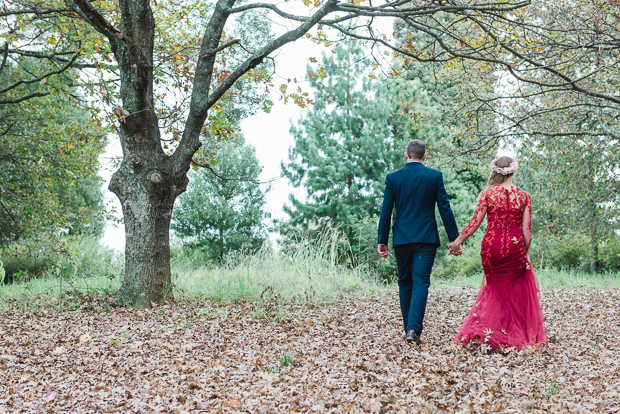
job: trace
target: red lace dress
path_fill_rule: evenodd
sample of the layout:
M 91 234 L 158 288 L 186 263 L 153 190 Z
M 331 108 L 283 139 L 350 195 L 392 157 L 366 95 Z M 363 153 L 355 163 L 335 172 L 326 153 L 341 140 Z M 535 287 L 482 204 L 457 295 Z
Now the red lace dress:
M 500 347 L 515 347 L 519 349 L 530 346 L 534 347 L 547 343 L 544 321 L 538 297 L 539 288 L 532 264 L 526 257 L 526 242 L 531 241 L 531 197 L 525 192 L 514 185 L 509 189 L 495 185 L 482 193 L 473 218 L 458 238 L 460 242 L 464 241 L 476 232 L 486 215 L 487 219 L 487 229 L 482 242 L 481 255 L 484 275 L 481 289 L 473 306 L 454 339 L 455 344 L 464 344 L 477 338 L 480 344 L 486 344 L 493 349 Z

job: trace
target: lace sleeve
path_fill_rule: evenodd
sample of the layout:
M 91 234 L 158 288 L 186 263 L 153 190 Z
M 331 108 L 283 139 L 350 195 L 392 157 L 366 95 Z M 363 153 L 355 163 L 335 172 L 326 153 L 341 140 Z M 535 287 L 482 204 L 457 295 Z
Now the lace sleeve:
M 522 228 L 526 250 L 526 254 L 528 253 L 532 238 L 532 228 L 531 224 L 532 208 L 532 202 L 531 198 L 528 194 L 526 198 L 526 203 L 523 211 Z
M 486 192 L 483 192 L 477 204 L 476 210 L 473 217 L 465 228 L 461 233 L 457 240 L 460 244 L 467 240 L 470 236 L 474 234 L 480 226 L 486 215 L 488 207 L 488 204 Z

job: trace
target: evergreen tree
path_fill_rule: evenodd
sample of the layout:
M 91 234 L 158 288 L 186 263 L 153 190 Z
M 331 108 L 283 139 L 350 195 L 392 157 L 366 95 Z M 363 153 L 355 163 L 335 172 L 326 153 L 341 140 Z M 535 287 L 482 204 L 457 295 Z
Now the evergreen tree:
M 295 187 L 304 187 L 309 194 L 305 202 L 290 195 L 291 206 L 285 206 L 285 211 L 291 216 L 291 224 L 303 227 L 329 220 L 341 225 L 346 233 L 351 236 L 350 226 L 355 219 L 379 213 L 385 176 L 392 166 L 394 157 L 392 151 L 394 145 L 389 119 L 392 112 L 391 103 L 382 95 L 376 92 L 376 82 L 367 76 L 357 76 L 369 72 L 370 62 L 364 58 L 362 49 L 354 43 L 347 43 L 336 46 L 332 56 L 324 56 L 318 70 L 308 67 L 308 79 L 314 91 L 315 104 L 297 125 L 290 128 L 296 144 L 289 151 L 289 161 L 282 163 L 283 171 Z
M 404 150 L 411 139 L 421 139 L 426 143 L 429 154 L 426 166 L 444 170 L 444 180 L 457 218 L 463 227 L 469 219 L 477 196 L 484 182 L 484 177 L 470 169 L 452 170 L 453 164 L 446 155 L 455 144 L 449 126 L 444 118 L 456 93 L 455 84 L 447 81 L 430 83 L 431 74 L 423 72 L 424 68 L 402 60 L 394 61 L 395 72 L 402 74 L 386 81 L 378 79 L 359 46 L 349 45 L 335 47 L 335 55 L 324 58 L 318 69 L 308 68 L 310 82 L 315 91 L 315 105 L 291 132 L 295 139 L 295 146 L 289 150 L 289 162 L 283 165 L 284 173 L 296 187 L 303 186 L 309 194 L 304 203 L 291 195 L 292 206 L 284 209 L 292 216 L 289 224 L 306 228 L 328 219 L 342 225 L 349 238 L 350 250 L 357 258 L 354 262 L 363 263 L 370 259 L 369 251 L 376 249 L 376 234 L 370 230 L 380 210 L 386 174 L 405 165 Z M 383 267 L 384 276 L 395 270 L 395 266 Z M 442 241 L 447 245 L 448 240 L 441 229 Z
M 190 183 L 186 192 L 180 196 L 174 210 L 172 229 L 191 247 L 203 250 L 207 259 L 221 259 L 230 254 L 260 248 L 266 239 L 266 232 L 264 220 L 267 216 L 264 211 L 265 193 L 257 182 L 261 171 L 254 148 L 246 144 L 241 135 L 231 141 L 222 140 L 210 147 L 217 155 L 218 163 L 213 167 L 213 172 L 206 169 L 192 171 Z

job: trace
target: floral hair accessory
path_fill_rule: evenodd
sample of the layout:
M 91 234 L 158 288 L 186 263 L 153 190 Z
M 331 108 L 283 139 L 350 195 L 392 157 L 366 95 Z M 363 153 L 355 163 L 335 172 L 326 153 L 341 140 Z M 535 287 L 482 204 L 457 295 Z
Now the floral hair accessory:
M 492 161 L 490 165 L 492 170 L 497 173 L 503 175 L 508 175 L 512 174 L 517 170 L 518 166 L 518 164 L 516 160 L 514 161 L 507 167 L 502 168 L 497 166 L 496 163 L 497 159 L 496 159 Z

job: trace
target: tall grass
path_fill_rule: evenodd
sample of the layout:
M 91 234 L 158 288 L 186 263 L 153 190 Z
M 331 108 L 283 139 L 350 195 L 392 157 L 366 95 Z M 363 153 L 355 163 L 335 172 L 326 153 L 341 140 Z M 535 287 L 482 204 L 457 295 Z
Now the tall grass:
M 205 297 L 228 301 L 242 300 L 255 302 L 276 299 L 280 301 L 311 302 L 325 302 L 333 301 L 348 295 L 367 296 L 385 291 L 386 286 L 370 273 L 360 268 L 351 268 L 341 264 L 338 255 L 342 253 L 340 248 L 341 238 L 339 233 L 331 229 L 320 234 L 318 239 L 311 240 L 303 236 L 296 240 L 289 240 L 287 246 L 280 250 L 276 250 L 267 245 L 255 254 L 231 256 L 224 263 L 217 265 L 210 264 L 197 267 L 195 263 L 181 262 L 174 263 L 173 282 L 181 294 L 188 297 Z
M 282 250 L 276 250 L 267 245 L 255 254 L 243 254 L 229 257 L 224 263 L 199 263 L 184 256 L 172 262 L 173 295 L 179 299 L 210 299 L 227 302 L 242 301 L 273 303 L 293 302 L 306 303 L 330 303 L 349 295 L 364 297 L 385 292 L 388 287 L 363 269 L 353 269 L 338 263 L 340 234 L 336 232 L 326 232 L 313 241 L 303 237 L 296 241 L 290 241 Z M 8 310 L 18 307 L 36 310 L 52 307 L 65 308 L 75 305 L 63 305 L 67 293 L 115 292 L 120 287 L 122 280 L 122 266 L 118 266 L 123 256 L 92 242 L 81 248 L 83 254 L 72 260 L 70 272 L 47 272 L 43 277 L 30 279 L 26 282 L 0 285 L 0 310 Z
M 342 234 L 330 228 L 319 236 L 311 238 L 287 239 L 286 244 L 280 251 L 268 246 L 253 254 L 242 254 L 230 257 L 222 263 L 203 262 L 191 256 L 181 256 L 172 263 L 173 294 L 179 300 L 209 299 L 224 302 L 248 301 L 262 306 L 289 302 L 306 303 L 331 303 L 352 295 L 362 298 L 386 293 L 396 295 L 396 284 L 387 285 L 368 267 L 351 268 L 342 264 Z M 79 299 L 91 293 L 103 292 L 112 295 L 120 287 L 123 275 L 123 255 L 102 246 L 94 239 L 84 239 L 76 247 L 80 254 L 65 260 L 60 266 L 55 266 L 42 277 L 29 279 L 23 282 L 0 284 L 0 311 L 23 309 L 31 310 L 70 309 L 79 305 Z M 561 271 L 548 268 L 536 272 L 542 289 L 615 288 L 620 288 L 620 274 L 613 272 L 594 275 L 578 271 Z M 432 277 L 432 288 L 437 289 L 467 286 L 476 290 L 480 286 L 481 278 L 481 274 L 470 276 L 459 276 L 447 279 Z

